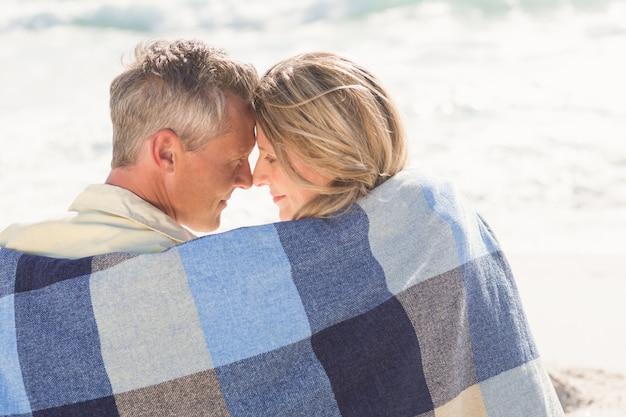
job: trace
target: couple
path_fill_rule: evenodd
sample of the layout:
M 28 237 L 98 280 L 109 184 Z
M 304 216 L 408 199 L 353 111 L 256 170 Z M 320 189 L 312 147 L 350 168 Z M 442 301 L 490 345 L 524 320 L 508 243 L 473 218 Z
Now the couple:
M 140 415 L 225 416 L 561 416 L 563 412 L 531 336 L 508 263 L 487 225 L 449 186 L 405 169 L 406 143 L 397 111 L 375 77 L 356 64 L 330 53 L 303 54 L 277 64 L 258 80 L 254 69 L 198 42 L 157 42 L 137 50 L 137 62 L 115 80 L 111 88 L 111 111 L 114 127 L 113 167 L 106 184 L 91 186 L 70 207 L 78 214 L 69 220 L 10 227 L 2 235 L 0 254 L 0 416 L 47 415 L 134 416 Z M 234 189 L 253 185 L 267 185 L 284 221 L 196 238 L 187 229 L 210 232 L 218 227 L 220 214 Z M 260 155 L 252 174 L 247 160 L 256 143 Z
M 278 64 L 258 82 L 255 69 L 197 41 L 161 42 L 135 49 L 136 61 L 112 82 L 110 103 L 113 128 L 113 148 L 112 169 L 105 184 L 91 185 L 75 199 L 69 209 L 77 214 L 71 218 L 30 225 L 12 225 L 0 235 L 0 246 L 24 252 L 54 257 L 76 258 L 112 252 L 149 253 L 158 252 L 197 237 L 189 231 L 209 232 L 219 228 L 221 213 L 235 188 L 267 185 L 279 208 L 281 220 L 309 217 L 322 217 L 347 209 L 354 202 L 403 168 L 406 160 L 406 142 L 396 110 L 377 80 L 363 68 L 338 56 L 324 53 L 303 54 Z M 253 179 L 248 159 L 256 142 L 260 152 Z

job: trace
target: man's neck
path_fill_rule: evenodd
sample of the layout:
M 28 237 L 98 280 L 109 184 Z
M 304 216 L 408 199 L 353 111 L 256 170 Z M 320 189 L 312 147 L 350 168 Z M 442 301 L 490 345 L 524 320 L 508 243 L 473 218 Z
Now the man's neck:
M 159 193 L 156 191 L 158 183 L 152 178 L 150 173 L 135 166 L 130 167 L 123 167 L 113 168 L 105 181 L 106 184 L 117 186 L 129 190 L 139 197 L 153 205 L 162 211 L 169 215 L 160 202 Z

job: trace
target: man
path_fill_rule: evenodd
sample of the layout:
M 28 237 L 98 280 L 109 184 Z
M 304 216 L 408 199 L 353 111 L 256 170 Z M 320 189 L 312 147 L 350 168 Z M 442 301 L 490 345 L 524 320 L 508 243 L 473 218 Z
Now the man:
M 254 67 L 232 60 L 223 50 L 212 48 L 199 41 L 178 40 L 174 42 L 158 41 L 136 47 L 134 62 L 112 82 L 110 90 L 110 106 L 113 129 L 113 154 L 110 173 L 104 184 L 92 184 L 74 200 L 69 210 L 76 213 L 72 217 L 27 225 L 13 224 L 0 234 L 0 246 L 26 253 L 63 258 L 77 258 L 112 252 L 149 253 L 160 252 L 172 246 L 196 237 L 190 230 L 201 232 L 213 231 L 219 226 L 221 213 L 235 188 L 250 188 L 252 180 L 248 158 L 255 144 L 254 126 L 255 120 L 251 102 L 258 75 Z

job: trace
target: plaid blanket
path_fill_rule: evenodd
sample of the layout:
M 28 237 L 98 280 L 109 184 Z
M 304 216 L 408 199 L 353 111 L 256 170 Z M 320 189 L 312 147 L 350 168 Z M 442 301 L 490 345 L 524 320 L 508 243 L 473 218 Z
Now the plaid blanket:
M 348 213 L 330 220 L 310 219 L 240 229 L 196 239 L 156 255 L 109 254 L 76 260 L 52 259 L 0 249 L 0 415 L 7 416 L 363 416 L 562 416 L 562 411 L 531 337 L 509 266 L 489 228 L 450 187 L 406 170 L 385 183 Z

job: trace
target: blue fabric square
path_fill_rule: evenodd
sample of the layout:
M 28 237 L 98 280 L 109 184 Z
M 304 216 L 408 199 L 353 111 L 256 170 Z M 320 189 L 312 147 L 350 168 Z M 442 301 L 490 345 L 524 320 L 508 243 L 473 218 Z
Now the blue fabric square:
M 333 219 L 310 219 L 275 224 L 291 266 L 293 279 L 301 295 L 313 333 L 372 309 L 392 297 L 388 289 L 383 269 L 372 253 L 368 239 L 369 221 L 362 208 L 355 206 L 351 212 L 339 218 Z M 303 240 L 302 236 L 306 236 L 306 245 L 294 245 L 290 242 L 298 242 Z
M 475 260 L 461 267 L 466 292 L 471 344 L 478 381 L 482 381 L 533 360 L 539 356 L 528 326 L 510 268 L 502 255 L 498 252 Z
M 2 248 L 0 248 L 0 298 L 15 293 L 15 274 L 18 262 L 22 254 Z
M 455 240 L 458 253 L 459 265 L 464 264 L 477 257 L 496 252 L 499 246 L 485 222 L 474 212 L 466 206 L 464 201 L 457 195 L 449 185 L 434 186 L 425 180 L 423 191 L 426 200 L 431 209 L 443 220 L 448 224 Z
M 335 400 L 327 375 L 312 350 L 309 339 L 216 369 L 221 388 L 226 404 L 231 416 L 253 416 L 257 417 L 296 416 L 335 417 L 341 416 Z
M 548 373 L 538 359 L 507 371 L 480 383 L 480 390 L 488 416 L 523 416 L 544 417 L 563 416 L 562 407 L 556 394 L 552 389 L 553 384 Z M 586 414 L 589 415 L 603 415 L 603 412 Z M 535 384 L 528 384 L 528 381 L 535 381 Z M 512 391 L 517 395 L 511 395 Z M 614 414 L 609 412 L 609 416 Z
M 236 230 L 216 236 L 207 236 L 179 246 L 178 248 L 195 302 L 212 361 L 215 367 L 230 363 L 308 338 L 310 334 L 310 327 L 296 288 L 291 278 L 290 266 L 274 228 L 269 226 Z M 242 262 L 233 262 L 232 253 L 238 253 Z
M 91 257 L 74 260 L 48 258 L 32 255 L 22 255 L 19 260 L 16 273 L 16 277 L 15 292 L 21 292 L 33 290 L 45 287 L 61 280 L 66 280 L 91 274 Z
M 433 409 L 433 402 L 426 384 L 420 348 L 415 331 L 400 302 L 394 298 L 364 314 L 326 329 L 312 336 L 312 347 L 325 369 L 335 393 L 335 397 L 343 416 L 374 417 L 383 416 L 412 417 Z
M 0 299 L 0 352 L 4 352 L 0 357 L 0 394 L 0 415 L 15 415 L 30 412 L 30 406 L 22 379 L 22 375 L 17 350 L 17 345 L 15 323 L 14 298 L 13 294 Z
M 98 333 L 91 305 L 88 278 L 61 281 L 54 286 L 15 295 L 15 323 L 17 330 L 17 346 L 25 387 L 31 402 L 32 410 L 39 410 L 109 396 L 113 393 L 101 357 Z

